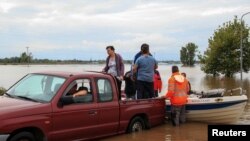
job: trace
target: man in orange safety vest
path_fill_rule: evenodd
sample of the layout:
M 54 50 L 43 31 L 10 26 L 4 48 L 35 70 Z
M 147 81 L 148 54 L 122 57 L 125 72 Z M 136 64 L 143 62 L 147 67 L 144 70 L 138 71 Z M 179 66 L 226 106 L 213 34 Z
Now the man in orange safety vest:
M 187 96 L 189 89 L 189 87 L 187 79 L 179 73 L 179 70 L 177 66 L 172 66 L 172 74 L 168 81 L 168 90 L 165 96 L 165 98 L 170 99 L 171 105 L 171 119 L 174 126 L 178 126 L 180 123 L 184 123 L 186 120 L 185 112 L 186 110 L 185 106 L 187 102 Z

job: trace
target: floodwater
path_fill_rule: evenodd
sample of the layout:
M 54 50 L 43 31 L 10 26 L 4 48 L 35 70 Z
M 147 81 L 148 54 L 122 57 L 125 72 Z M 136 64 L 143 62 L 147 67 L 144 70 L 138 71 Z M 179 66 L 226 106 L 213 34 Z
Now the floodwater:
M 207 123 L 192 122 L 188 122 L 178 127 L 173 127 L 167 120 L 166 123 L 162 125 L 154 127 L 149 130 L 144 131 L 140 133 L 132 134 L 124 134 L 106 138 L 100 140 L 105 141 L 125 141 L 129 140 L 140 141 L 149 141 L 153 140 L 162 141 L 207 141 Z M 101 71 L 104 65 L 89 64 L 87 65 L 29 65 L 31 66 L 23 65 L 0 65 L 0 87 L 8 88 L 17 81 L 21 78 L 28 73 L 34 72 L 47 71 L 60 71 L 81 72 L 90 70 L 91 71 Z M 240 74 L 237 74 L 232 78 L 217 77 L 207 76 L 200 70 L 200 66 L 196 65 L 198 66 L 192 67 L 183 67 L 179 66 L 180 72 L 185 72 L 193 90 L 206 90 L 218 88 L 222 88 L 231 89 L 236 88 L 241 86 Z M 163 91 L 158 95 L 164 95 L 166 91 L 167 87 L 167 81 L 171 74 L 171 65 L 164 64 L 160 64 L 158 69 L 161 75 L 163 82 Z M 250 124 L 250 98 L 244 112 L 236 124 Z M 243 77 L 242 86 L 247 92 L 248 97 L 250 97 L 250 73 L 243 73 Z M 130 65 L 125 65 L 125 69 L 126 71 L 130 69 Z M 123 84 L 124 87 L 124 81 Z
M 111 137 L 106 138 L 98 141 L 100 141 L 148 141 L 207 141 L 207 124 L 203 123 L 200 123 L 188 122 L 178 127 L 173 127 L 170 123 L 166 122 L 165 124 L 151 128 L 150 130 L 146 130 L 138 133 L 126 134 L 119 135 Z

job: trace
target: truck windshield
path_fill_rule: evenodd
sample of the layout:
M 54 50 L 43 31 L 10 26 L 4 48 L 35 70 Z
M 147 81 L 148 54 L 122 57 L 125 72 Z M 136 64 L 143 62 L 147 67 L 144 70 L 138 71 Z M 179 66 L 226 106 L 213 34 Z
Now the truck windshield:
M 49 102 L 54 97 L 58 90 L 65 81 L 65 78 L 55 76 L 39 74 L 29 74 L 23 78 L 13 86 L 5 93 L 7 93 L 11 96 L 17 98 L 33 101 L 42 102 Z

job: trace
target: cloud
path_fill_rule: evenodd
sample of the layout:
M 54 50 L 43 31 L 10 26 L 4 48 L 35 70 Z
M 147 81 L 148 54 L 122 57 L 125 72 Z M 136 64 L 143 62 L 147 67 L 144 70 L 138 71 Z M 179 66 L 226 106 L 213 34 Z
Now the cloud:
M 141 44 L 146 43 L 147 43 L 151 46 L 157 46 L 152 48 L 154 51 L 158 51 L 162 50 L 164 45 L 171 45 L 174 41 L 175 43 L 175 39 L 159 34 L 153 34 L 135 33 L 124 33 L 120 36 L 125 37 L 120 39 L 109 41 L 111 42 L 99 42 L 83 40 L 82 42 L 83 46 L 88 47 L 103 48 L 108 45 L 113 45 L 119 50 L 124 52 L 134 52 L 138 51 L 140 48 Z M 124 51 L 124 48 L 126 48 L 126 50 Z
M 8 13 L 9 11 L 10 10 L 16 6 L 14 3 L 12 3 L 5 1 L 1 1 L 0 4 L 0 13 Z
M 147 0 L 108 0 L 104 2 L 97 0 L 75 0 L 69 2 L 65 0 L 58 1 L 54 0 L 46 1 L 39 0 L 35 1 L 31 0 L 17 0 L 9 1 L 5 0 L 0 2 L 0 47 L 4 47 L 9 46 L 5 52 L 10 52 L 9 48 L 17 52 L 23 50 L 26 46 L 30 46 L 31 50 L 39 57 L 60 58 L 73 57 L 68 53 L 85 52 L 84 57 L 80 53 L 72 56 L 77 58 L 104 58 L 106 55 L 105 47 L 108 45 L 114 45 L 117 52 L 120 52 L 126 58 L 132 58 L 135 53 L 139 50 L 141 44 L 145 42 L 149 44 L 152 51 L 159 55 L 159 58 L 179 60 L 179 49 L 189 42 L 193 42 L 197 44 L 200 50 L 204 51 L 208 45 L 207 41 L 217 27 L 225 22 L 233 19 L 235 15 L 239 16 L 250 9 L 250 3 L 246 0 L 204 0 L 200 1 L 196 0 L 178 0 L 174 1 L 166 0 L 157 0 L 153 1 Z M 53 54 L 46 55 L 46 52 L 58 52 Z M 0 57 L 5 57 L 5 54 L 0 54 Z
M 219 7 L 221 8 L 213 9 L 206 10 L 200 14 L 203 16 L 210 16 L 223 14 L 232 13 L 239 11 L 240 7 L 233 7 L 227 8 Z
M 160 34 L 156 34 L 132 33 L 123 33 L 120 39 L 113 40 L 108 42 L 100 42 L 83 40 L 82 43 L 82 51 L 88 51 L 88 52 L 93 54 L 94 52 L 102 54 L 106 53 L 106 49 L 105 51 L 106 46 L 111 45 L 115 47 L 117 53 L 123 54 L 123 58 L 128 59 L 133 59 L 134 56 L 140 49 L 141 44 L 146 43 L 150 45 L 150 50 L 152 53 L 161 52 L 167 52 L 171 53 L 175 52 L 176 49 L 172 48 L 171 46 L 175 41 L 176 43 L 175 39 Z

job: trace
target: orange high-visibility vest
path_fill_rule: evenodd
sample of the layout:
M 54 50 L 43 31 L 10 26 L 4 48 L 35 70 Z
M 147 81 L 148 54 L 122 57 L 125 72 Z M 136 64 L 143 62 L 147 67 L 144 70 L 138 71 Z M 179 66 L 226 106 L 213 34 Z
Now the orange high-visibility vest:
M 178 72 L 175 73 L 174 72 L 168 81 L 168 92 L 166 93 L 166 97 L 169 98 L 172 105 L 183 105 L 187 103 L 187 94 L 189 90 L 188 82 L 187 79 Z

